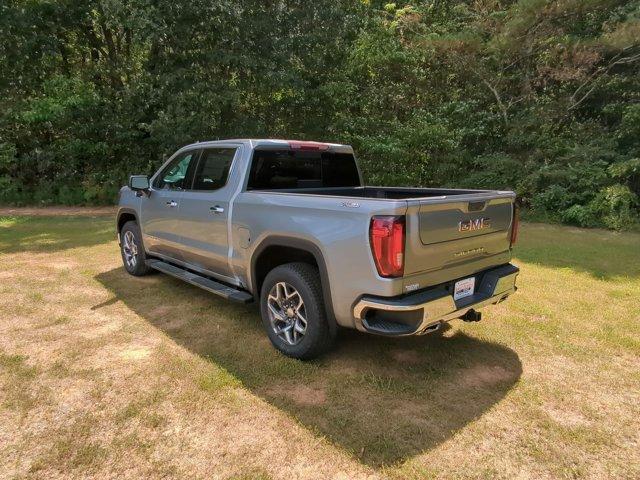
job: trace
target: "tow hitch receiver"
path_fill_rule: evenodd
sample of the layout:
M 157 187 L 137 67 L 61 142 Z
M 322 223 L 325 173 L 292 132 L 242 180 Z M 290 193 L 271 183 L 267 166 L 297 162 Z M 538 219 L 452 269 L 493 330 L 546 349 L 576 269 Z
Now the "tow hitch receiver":
M 477 322 L 481 320 L 482 313 L 472 309 L 468 311 L 460 318 L 464 321 L 467 322 Z

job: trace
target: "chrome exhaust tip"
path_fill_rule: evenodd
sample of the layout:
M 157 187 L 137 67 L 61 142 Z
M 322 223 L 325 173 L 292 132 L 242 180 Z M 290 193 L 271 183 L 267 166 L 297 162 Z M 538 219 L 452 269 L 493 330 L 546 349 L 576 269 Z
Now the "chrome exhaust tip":
M 426 327 L 422 332 L 422 334 L 426 334 L 434 332 L 440 329 L 442 325 L 442 322 L 439 322 L 435 323 Z

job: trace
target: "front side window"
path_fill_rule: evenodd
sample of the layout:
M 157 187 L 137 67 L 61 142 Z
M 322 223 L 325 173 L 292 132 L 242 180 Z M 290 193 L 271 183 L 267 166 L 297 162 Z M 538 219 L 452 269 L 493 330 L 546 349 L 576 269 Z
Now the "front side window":
M 195 173 L 193 188 L 195 190 L 215 190 L 224 186 L 227 182 L 231 165 L 236 152 L 236 148 L 211 148 L 204 151 Z
M 156 179 L 153 186 L 157 189 L 172 190 L 178 190 L 187 188 L 185 184 L 190 163 L 196 156 L 196 151 L 191 151 L 178 156 L 164 169 Z

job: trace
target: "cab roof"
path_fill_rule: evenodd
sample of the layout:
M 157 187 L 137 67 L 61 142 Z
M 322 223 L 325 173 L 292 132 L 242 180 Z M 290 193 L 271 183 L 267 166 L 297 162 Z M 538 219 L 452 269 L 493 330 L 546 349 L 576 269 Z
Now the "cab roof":
M 305 150 L 320 150 L 343 151 L 352 152 L 352 147 L 348 145 L 334 143 L 297 140 L 277 139 L 261 139 L 241 138 L 239 139 L 229 139 L 205 141 L 201 141 L 186 145 L 179 150 L 190 147 L 205 147 L 210 146 L 223 145 L 231 143 L 247 145 L 249 148 L 254 149 L 258 147 L 275 148 L 285 148 Z

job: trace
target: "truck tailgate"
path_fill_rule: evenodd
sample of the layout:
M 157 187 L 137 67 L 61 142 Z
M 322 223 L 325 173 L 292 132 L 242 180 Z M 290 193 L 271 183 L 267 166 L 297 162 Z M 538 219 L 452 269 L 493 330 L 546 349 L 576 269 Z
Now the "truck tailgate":
M 510 255 L 510 233 L 512 224 L 515 195 L 513 192 L 484 192 L 436 198 L 409 200 L 406 218 L 406 236 L 405 267 L 406 289 L 420 288 L 450 280 L 507 262 Z

